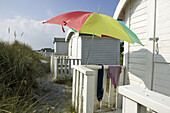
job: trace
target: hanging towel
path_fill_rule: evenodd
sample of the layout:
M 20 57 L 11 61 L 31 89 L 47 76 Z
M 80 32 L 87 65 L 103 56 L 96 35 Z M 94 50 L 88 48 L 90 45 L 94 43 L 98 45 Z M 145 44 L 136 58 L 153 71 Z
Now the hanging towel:
M 108 76 L 109 76 L 111 80 L 113 85 L 114 85 L 115 88 L 117 88 L 120 74 L 121 72 L 121 66 L 119 65 L 111 65 L 109 66 L 107 72 L 108 70 Z
M 100 64 L 97 64 L 102 66 L 102 68 L 98 70 L 98 76 L 97 89 L 97 97 L 98 101 L 101 101 L 103 96 L 103 78 L 104 70 L 104 66 Z

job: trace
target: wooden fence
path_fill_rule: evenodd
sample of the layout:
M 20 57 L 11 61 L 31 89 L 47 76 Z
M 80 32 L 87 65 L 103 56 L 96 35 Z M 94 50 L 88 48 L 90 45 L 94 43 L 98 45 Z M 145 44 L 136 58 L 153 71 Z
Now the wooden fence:
M 101 66 L 94 65 L 90 65 L 84 66 L 85 65 L 80 65 L 78 66 L 73 66 L 73 73 L 72 92 L 72 104 L 75 109 L 78 113 L 87 113 L 100 112 L 104 112 L 116 109 L 116 108 L 121 107 L 121 105 L 122 97 L 117 93 L 117 89 L 114 89 L 114 87 L 111 82 L 111 80 L 107 80 L 107 72 L 108 66 L 104 66 L 104 73 L 103 84 L 104 92 L 102 101 L 100 102 L 97 101 L 97 79 L 98 69 L 101 69 Z M 119 79 L 119 85 L 123 85 L 124 77 L 124 67 L 122 67 L 122 72 Z M 106 81 L 109 81 L 109 84 L 107 84 L 108 82 Z M 109 91 L 106 90 L 108 89 Z
M 81 59 L 71 59 L 67 56 L 59 56 L 51 55 L 51 72 L 54 76 L 54 79 L 58 80 L 69 79 L 71 78 L 72 74 L 72 69 L 71 69 L 73 65 L 80 65 L 81 63 Z

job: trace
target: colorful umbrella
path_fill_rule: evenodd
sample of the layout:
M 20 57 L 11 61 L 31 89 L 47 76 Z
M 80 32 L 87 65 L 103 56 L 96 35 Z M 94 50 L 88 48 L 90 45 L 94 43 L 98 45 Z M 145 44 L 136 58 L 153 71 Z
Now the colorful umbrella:
M 74 11 L 76 12 L 71 12 L 60 15 L 53 18 L 43 23 L 47 23 L 56 24 L 62 25 L 63 32 L 64 30 L 63 26 L 67 26 L 71 28 L 80 33 L 93 34 L 100 37 L 110 37 L 118 39 L 123 40 L 130 43 L 135 43 L 135 42 L 140 44 L 143 45 L 135 34 L 127 27 L 122 23 L 116 20 L 109 16 L 102 14 L 89 12 L 79 11 Z

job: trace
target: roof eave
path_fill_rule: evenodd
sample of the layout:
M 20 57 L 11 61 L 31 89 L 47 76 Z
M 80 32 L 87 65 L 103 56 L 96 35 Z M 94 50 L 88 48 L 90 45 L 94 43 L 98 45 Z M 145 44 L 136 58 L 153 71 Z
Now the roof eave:
M 125 14 L 122 14 L 125 9 L 126 5 L 127 4 L 129 0 L 120 0 L 114 14 L 113 18 L 117 20 L 124 20 L 124 18 L 125 17 L 121 16 Z

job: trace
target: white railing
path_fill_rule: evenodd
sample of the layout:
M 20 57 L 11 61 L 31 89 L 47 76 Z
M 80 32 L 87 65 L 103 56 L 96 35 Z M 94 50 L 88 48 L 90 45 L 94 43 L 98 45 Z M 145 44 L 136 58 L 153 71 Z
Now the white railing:
M 122 96 L 123 94 L 123 102 L 122 113 L 150 113 L 154 112 L 163 113 L 169 113 L 170 111 L 170 97 L 163 95 L 153 91 L 147 90 L 149 89 L 145 89 L 132 85 L 128 85 L 124 86 L 120 86 L 119 88 L 119 92 Z
M 101 69 L 101 66 L 95 65 L 86 65 L 88 66 L 82 65 L 78 65 L 80 66 L 73 66 L 73 73 L 72 92 L 72 105 L 78 113 L 91 113 L 101 111 L 105 111 L 112 110 L 118 107 L 121 107 L 121 100 L 122 100 L 121 96 L 118 96 L 117 89 L 114 89 L 114 87 L 111 82 L 111 80 L 107 80 L 107 72 L 108 66 L 104 66 L 103 86 L 104 92 L 102 101 L 98 102 L 97 99 L 97 81 L 98 69 Z M 122 72 L 119 79 L 119 85 L 123 85 L 124 73 L 124 67 L 122 67 Z M 109 86 L 106 86 L 108 85 L 107 81 L 109 81 Z M 107 91 L 108 87 L 109 87 L 109 91 Z
M 63 80 L 63 78 L 65 79 L 69 78 L 70 80 L 72 73 L 71 67 L 74 65 L 79 65 L 81 64 L 81 60 L 79 59 L 71 59 L 67 56 L 63 56 L 51 55 L 51 65 L 50 69 L 51 67 L 51 72 L 54 76 L 54 79 L 57 80 Z

